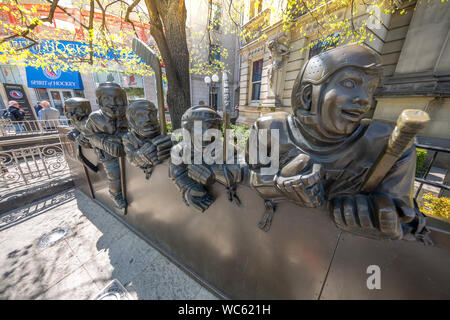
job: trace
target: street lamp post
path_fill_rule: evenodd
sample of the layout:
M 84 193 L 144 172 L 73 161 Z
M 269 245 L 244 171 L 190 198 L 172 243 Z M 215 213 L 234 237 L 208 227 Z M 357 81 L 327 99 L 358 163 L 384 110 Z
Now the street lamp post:
M 204 81 L 207 84 L 208 88 L 208 106 L 211 107 L 211 78 L 209 76 L 205 76 Z
M 208 105 L 211 109 L 213 107 L 212 98 L 211 87 L 212 89 L 213 84 L 219 82 L 219 76 L 216 74 L 215 74 L 211 76 L 213 77 L 205 76 L 204 81 L 208 86 L 208 91 L 209 101 Z
M 216 87 L 216 83 L 220 82 L 219 81 L 219 76 L 216 74 L 214 74 L 211 79 L 212 79 L 212 85 L 215 90 Z M 211 101 L 212 107 L 214 107 L 213 102 L 213 95 L 211 95 Z M 217 90 L 213 91 L 216 92 L 216 91 Z

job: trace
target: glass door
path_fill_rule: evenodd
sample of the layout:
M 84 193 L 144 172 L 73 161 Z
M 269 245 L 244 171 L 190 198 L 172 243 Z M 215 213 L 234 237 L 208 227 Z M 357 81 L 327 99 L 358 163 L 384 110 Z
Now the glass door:
M 64 101 L 68 99 L 73 97 L 72 91 L 63 90 L 62 93 L 63 99 Z
M 59 90 L 49 90 L 50 92 L 51 102 L 53 107 L 57 109 L 60 113 L 62 116 L 63 114 L 63 102 L 61 94 Z
M 53 107 L 59 110 L 61 116 L 64 116 L 64 101 L 70 98 L 74 97 L 74 95 L 73 90 L 50 89 L 49 90 L 48 88 L 50 95 L 51 99 L 51 103 Z
M 71 90 L 70 91 L 66 90 L 64 90 L 62 91 L 63 99 L 63 110 L 64 112 L 60 114 L 63 115 L 64 115 L 65 111 L 65 105 L 64 101 L 68 99 L 73 97 L 73 94 Z

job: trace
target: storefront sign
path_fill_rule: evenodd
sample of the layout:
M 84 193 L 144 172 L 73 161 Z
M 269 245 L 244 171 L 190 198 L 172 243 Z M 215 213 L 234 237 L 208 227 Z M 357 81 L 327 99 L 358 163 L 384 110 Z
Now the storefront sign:
M 45 68 L 36 68 L 27 66 L 26 69 L 27 81 L 28 87 L 39 88 L 48 88 L 71 89 L 77 89 L 84 90 L 83 85 L 79 71 L 62 71 L 59 69 L 54 69 L 49 66 Z
M 4 88 L 7 96 L 8 101 L 9 101 L 13 100 L 18 102 L 20 106 L 25 112 L 25 120 L 36 120 L 34 114 L 32 110 L 29 102 L 22 85 L 16 84 L 11 84 L 3 83 Z
M 89 45 L 86 43 L 71 41 L 45 40 L 40 40 L 38 44 L 30 47 L 28 50 L 33 54 L 38 55 L 52 54 L 61 55 L 66 55 L 70 57 L 85 58 L 89 56 Z M 113 48 L 109 48 L 106 50 L 97 45 L 93 45 L 93 57 L 109 60 L 137 59 L 143 62 L 138 56 L 128 50 L 120 50 Z M 10 41 L 15 48 L 23 48 L 30 45 L 30 41 L 23 39 L 15 39 Z

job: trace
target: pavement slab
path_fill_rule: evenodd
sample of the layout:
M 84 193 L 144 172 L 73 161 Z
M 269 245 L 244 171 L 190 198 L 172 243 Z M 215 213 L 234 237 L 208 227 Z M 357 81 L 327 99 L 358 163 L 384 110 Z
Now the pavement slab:
M 134 233 L 99 205 L 77 190 L 71 189 L 0 215 L 0 299 L 78 299 L 82 300 L 93 299 L 114 281 L 120 283 L 128 292 L 131 299 L 218 299 L 214 295 Z M 37 247 L 39 239 L 57 228 L 68 228 L 72 231 L 69 236 L 44 249 Z

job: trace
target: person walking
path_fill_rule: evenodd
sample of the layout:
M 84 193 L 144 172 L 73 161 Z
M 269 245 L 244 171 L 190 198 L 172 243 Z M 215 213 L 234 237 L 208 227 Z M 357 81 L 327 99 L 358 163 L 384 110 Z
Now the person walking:
M 24 127 L 23 122 L 25 118 L 25 113 L 23 109 L 22 109 L 17 101 L 12 100 L 8 102 L 8 107 L 9 119 L 11 119 L 11 121 L 15 129 L 16 133 L 20 133 L 24 131 Z
M 44 129 L 49 130 L 55 130 L 59 123 L 60 116 L 60 112 L 55 108 L 51 107 L 50 103 L 48 101 L 44 100 L 39 104 L 43 107 L 42 108 L 39 112 L 39 120 L 44 120 L 41 123 Z
M 42 108 L 41 101 L 38 101 L 36 105 L 34 107 L 37 117 L 39 114 L 40 110 L 42 110 L 43 106 Z

